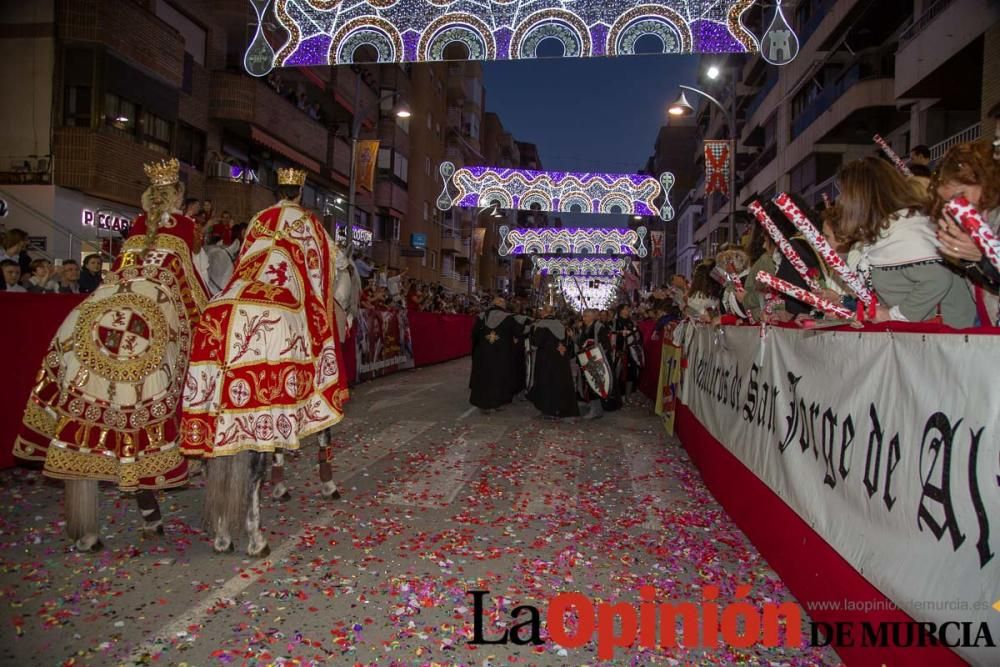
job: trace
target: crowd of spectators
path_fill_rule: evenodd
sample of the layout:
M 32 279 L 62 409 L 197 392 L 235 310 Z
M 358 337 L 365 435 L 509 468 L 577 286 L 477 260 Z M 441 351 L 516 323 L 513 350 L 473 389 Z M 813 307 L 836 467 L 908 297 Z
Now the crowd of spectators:
M 908 176 L 878 155 L 846 163 L 837 175 L 838 197 L 815 208 L 793 192 L 791 199 L 821 231 L 828 243 L 850 269 L 860 274 L 877 298 L 878 305 L 861 314 L 865 321 L 933 322 L 956 328 L 997 325 L 1000 314 L 1000 274 L 964 229 L 943 210 L 954 197 L 965 197 L 980 213 L 994 233 L 1000 233 L 1000 123 L 993 144 L 982 141 L 953 146 L 931 169 L 928 150 L 921 146 L 913 150 Z M 715 257 L 706 258 L 694 268 L 690 282 L 680 275 L 648 294 L 638 308 L 638 315 L 666 322 L 688 318 L 704 322 L 771 322 L 804 326 L 832 316 L 793 297 L 775 292 L 757 280 L 759 272 L 770 274 L 809 292 L 807 281 L 784 256 L 761 226 L 755 224 L 739 245 L 724 246 Z M 852 313 L 858 312 L 858 298 L 837 272 L 827 264 L 773 202 L 761 200 L 763 208 L 806 267 L 806 275 L 820 286 L 812 293 Z
M 323 122 L 324 115 L 319 102 L 310 99 L 306 92 L 306 87 L 304 83 L 300 82 L 294 85 L 285 81 L 281 75 L 275 69 L 266 79 L 268 86 L 278 94 L 311 118 L 319 122 Z

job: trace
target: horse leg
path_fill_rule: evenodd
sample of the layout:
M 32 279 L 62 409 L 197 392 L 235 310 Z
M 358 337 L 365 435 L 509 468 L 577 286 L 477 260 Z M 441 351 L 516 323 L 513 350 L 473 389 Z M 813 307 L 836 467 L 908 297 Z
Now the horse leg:
M 137 504 L 144 520 L 143 530 L 143 534 L 154 534 L 163 535 L 164 531 L 161 512 L 157 500 L 153 491 L 149 490 L 142 490 L 136 493 Z
M 248 488 L 243 492 L 249 492 L 249 504 L 246 517 L 246 528 L 249 538 L 249 542 L 247 552 L 249 556 L 263 558 L 271 553 L 265 536 L 261 528 L 260 494 L 267 463 L 267 454 L 258 452 L 250 452 L 250 472 Z
M 66 530 L 69 538 L 73 540 L 75 549 L 81 552 L 95 552 L 102 549 L 103 545 L 99 538 L 98 521 L 98 480 L 65 480 L 65 489 Z
M 273 500 L 284 501 L 290 499 L 291 496 L 284 481 L 284 454 L 280 451 L 275 451 L 273 455 L 273 462 L 271 474 L 271 481 L 272 487 L 271 496 Z
M 209 459 L 205 462 L 206 486 L 205 515 L 205 528 L 213 533 L 213 550 L 217 553 L 232 553 L 234 548 L 230 526 L 234 509 L 239 504 L 238 498 L 243 492 L 242 488 L 234 486 L 234 471 L 237 466 L 245 464 L 245 459 L 240 455 Z
M 319 473 L 321 484 L 321 496 L 335 500 L 340 499 L 340 494 L 336 484 L 332 478 L 332 449 L 330 446 L 330 436 L 329 429 L 325 429 L 319 433 Z

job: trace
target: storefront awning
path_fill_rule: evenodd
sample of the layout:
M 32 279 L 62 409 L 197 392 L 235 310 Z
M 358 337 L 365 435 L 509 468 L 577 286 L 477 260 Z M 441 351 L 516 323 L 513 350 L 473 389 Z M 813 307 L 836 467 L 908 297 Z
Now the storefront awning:
M 321 165 L 316 161 L 306 156 L 265 132 L 256 127 L 251 127 L 251 138 L 254 142 L 271 149 L 311 171 L 318 174 L 321 170 Z

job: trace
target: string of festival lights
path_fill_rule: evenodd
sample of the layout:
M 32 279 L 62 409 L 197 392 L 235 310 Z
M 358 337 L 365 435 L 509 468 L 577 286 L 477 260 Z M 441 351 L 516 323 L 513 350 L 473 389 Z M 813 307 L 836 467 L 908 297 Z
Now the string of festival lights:
M 258 17 L 258 31 L 244 59 L 248 72 L 264 77 L 273 67 L 351 64 L 359 47 L 373 48 L 380 63 L 443 61 L 446 48 L 455 43 L 463 44 L 470 60 L 499 60 L 536 58 L 541 42 L 554 39 L 561 43 L 565 57 L 635 56 L 638 41 L 650 35 L 659 39 L 661 53 L 734 53 L 757 52 L 759 40 L 743 25 L 742 18 L 756 0 L 585 0 L 539 9 L 535 0 L 368 0 L 351 4 L 340 0 L 275 0 L 273 12 L 277 21 L 289 35 L 276 54 L 259 31 L 269 0 L 251 0 Z
M 669 192 L 674 183 L 674 176 L 666 171 L 657 179 L 648 175 L 543 171 L 477 166 L 457 169 L 453 163 L 445 162 L 439 167 L 444 187 L 437 203 L 438 209 L 447 210 L 454 206 L 465 208 L 495 205 L 502 209 L 570 213 L 621 214 L 644 216 L 658 216 L 664 220 L 672 220 L 674 212 L 669 199 Z M 457 191 L 455 195 L 450 194 L 450 187 Z M 655 204 L 662 198 L 662 205 Z
M 608 277 L 616 277 L 622 275 L 631 259 L 626 257 L 555 257 L 533 256 L 534 269 L 543 275 L 591 277 L 603 276 Z
M 604 310 L 612 306 L 616 302 L 619 290 L 617 281 L 599 280 L 583 280 L 574 276 L 563 276 L 558 279 L 559 291 L 567 305 L 579 312 L 588 309 Z
M 642 226 L 635 229 L 623 228 L 602 229 L 598 228 L 540 228 L 530 229 L 518 228 L 512 229 L 502 225 L 499 230 L 501 241 L 498 251 L 501 256 L 525 254 L 548 255 L 564 254 L 569 255 L 635 255 L 641 258 L 646 256 L 648 252 L 644 241 L 648 230 Z

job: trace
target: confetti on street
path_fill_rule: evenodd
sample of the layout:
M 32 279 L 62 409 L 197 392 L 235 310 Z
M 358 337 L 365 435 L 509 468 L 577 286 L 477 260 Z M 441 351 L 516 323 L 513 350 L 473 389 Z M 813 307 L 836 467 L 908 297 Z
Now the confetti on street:
M 167 535 L 142 539 L 135 502 L 106 487 L 101 498 L 103 552 L 91 556 L 74 553 L 62 532 L 62 488 L 26 468 L 3 472 L 0 496 L 0 591 L 5 619 L 0 626 L 0 663 L 70 665 L 408 665 L 598 665 L 595 643 L 569 650 L 551 641 L 543 625 L 541 645 L 470 645 L 474 621 L 472 590 L 490 591 L 484 610 L 486 638 L 499 637 L 517 605 L 535 605 L 544 613 L 548 599 L 561 592 L 580 592 L 594 601 L 639 603 L 638 587 L 652 584 L 663 601 L 700 601 L 702 586 L 715 585 L 730 600 L 739 584 L 752 584 L 751 604 L 793 600 L 789 591 L 707 491 L 682 448 L 666 436 L 647 405 L 637 402 L 596 422 L 561 423 L 541 420 L 525 401 L 494 415 L 466 415 L 468 359 L 367 383 L 354 390 L 345 421 L 336 430 L 335 476 L 344 497 L 337 502 L 321 498 L 313 448 L 287 456 L 286 472 L 293 497 L 282 504 L 269 498 L 262 504 L 272 555 L 263 561 L 215 554 L 200 527 L 204 477 L 196 477 L 187 489 L 161 494 Z M 633 648 L 600 665 L 838 665 L 832 651 L 809 648 Z M 393 392 L 410 393 L 410 400 L 393 410 L 368 411 L 374 401 L 385 401 Z

